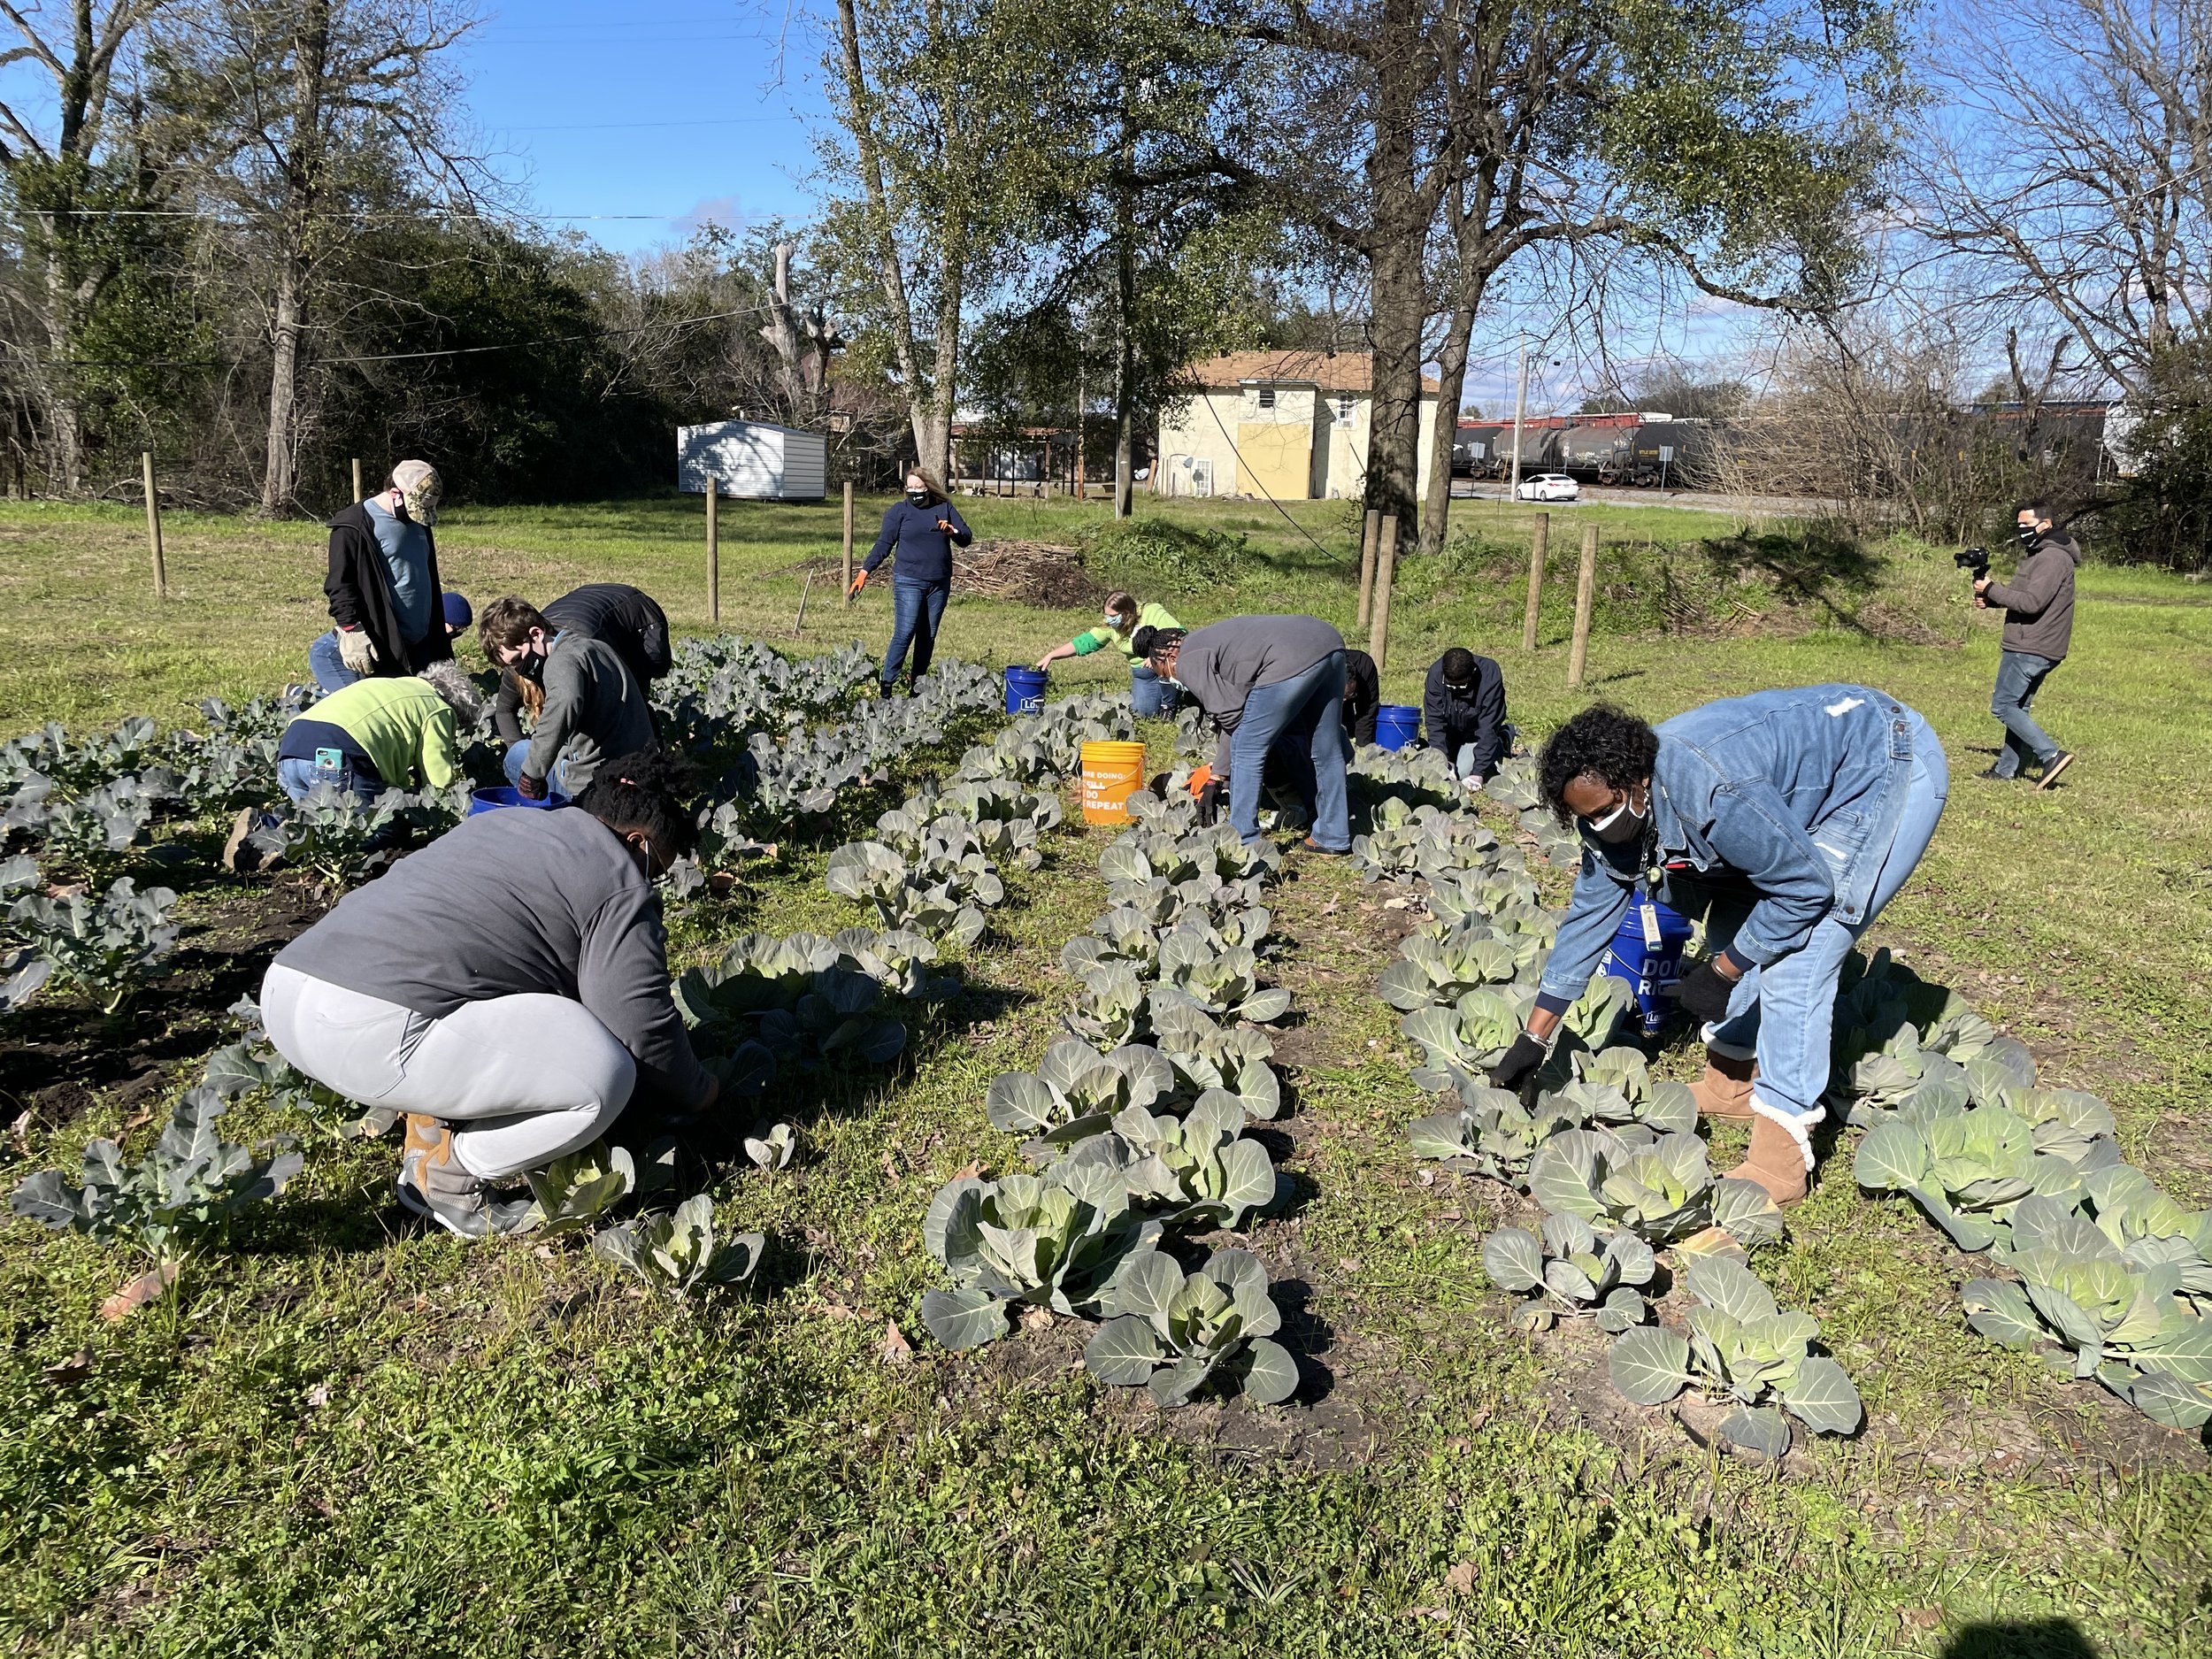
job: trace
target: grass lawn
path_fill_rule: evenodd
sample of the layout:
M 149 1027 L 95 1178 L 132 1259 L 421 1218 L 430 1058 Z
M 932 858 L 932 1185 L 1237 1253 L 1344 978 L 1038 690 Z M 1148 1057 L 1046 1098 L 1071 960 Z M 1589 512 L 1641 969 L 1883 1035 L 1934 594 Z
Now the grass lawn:
M 93 1310 L 130 1270 L 119 1255 L 11 1223 L 0 1240 L 0 1651 L 150 1655 L 1584 1655 L 1641 1659 L 1906 1654 L 1968 1659 L 2212 1655 L 2212 1476 L 2205 1448 L 1963 1329 L 1956 1286 L 1979 1272 L 1902 1200 L 1863 1197 L 1837 1158 L 1761 1271 L 1786 1301 L 1810 1311 L 1867 1400 L 1868 1429 L 1762 1471 L 1698 1448 L 1670 1416 L 1612 1396 L 1594 1340 L 1514 1333 L 1476 1258 L 1504 1194 L 1416 1164 L 1402 1130 L 1422 1110 L 1394 1016 L 1371 993 L 1402 920 L 1348 869 L 1294 857 L 1275 908 L 1302 1023 L 1280 1043 L 1296 1110 L 1267 1132 L 1300 1202 L 1252 1232 L 1286 1303 L 1306 1383 L 1288 1408 L 1200 1405 L 1166 1415 L 1075 1370 L 1082 1334 L 1071 1321 L 953 1357 L 926 1342 L 915 1308 L 935 1276 L 918 1225 L 932 1192 L 966 1163 L 1019 1164 L 982 1110 L 991 1078 L 1035 1062 L 1066 995 L 1056 952 L 1104 906 L 1100 832 L 1062 830 L 964 960 L 964 994 L 929 1016 L 893 1071 L 815 1079 L 778 1104 L 803 1140 L 791 1171 L 730 1174 L 717 1189 L 723 1220 L 770 1236 L 760 1289 L 676 1313 L 640 1299 L 577 1248 L 465 1244 L 403 1226 L 391 1203 L 392 1144 L 311 1143 L 306 1174 L 151 1309 L 110 1327 Z M 1985 783 L 1997 635 L 1940 551 L 1804 552 L 1763 526 L 1714 553 L 1712 515 L 1624 506 L 1555 512 L 1540 649 L 1519 648 L 1527 510 L 1460 503 L 1463 541 L 1401 570 L 1385 695 L 1410 702 L 1435 651 L 1463 641 L 1501 659 L 1516 721 L 1537 737 L 1594 694 L 1656 718 L 1720 695 L 1837 678 L 1879 684 L 1926 713 L 1951 754 L 1952 802 L 1928 860 L 1873 935 L 2032 1045 L 2045 1081 L 2097 1090 L 2115 1107 L 2126 1154 L 2189 1205 L 2212 1205 L 2212 591 L 2144 572 L 2085 570 L 2075 649 L 2038 710 L 2081 761 L 2051 794 Z M 305 675 L 304 645 L 324 625 L 319 528 L 172 516 L 169 603 L 150 600 L 142 522 L 124 510 L 0 509 L 0 732 L 149 712 L 165 721 Z M 1194 624 L 1237 611 L 1309 610 L 1351 631 L 1357 525 L 1351 507 L 1207 503 L 1144 505 L 1165 533 L 1106 545 L 1101 563 Z M 450 512 L 439 534 L 445 579 L 479 599 L 612 578 L 650 588 L 685 633 L 708 626 L 697 500 Z M 888 597 L 874 588 L 848 613 L 819 580 L 797 641 L 798 562 L 836 553 L 836 510 L 733 505 L 723 513 L 722 626 L 807 650 L 887 635 Z M 703 961 L 740 931 L 833 930 L 860 918 L 819 882 L 835 833 L 792 842 L 767 876 L 673 919 L 677 957 Z M 167 1094 L 139 1085 L 39 1106 L 7 1141 L 0 1182 L 73 1156 L 87 1133 L 146 1135 Z M 1090 616 L 956 600 L 940 649 L 990 664 L 1029 661 Z M 980 535 L 1073 541 L 1101 530 L 1095 504 L 963 502 Z M 1578 529 L 1591 521 L 1606 542 L 1587 687 L 1563 685 Z M 190 913 L 216 930 L 267 885 L 218 876 L 187 889 Z M 1111 680 L 1096 657 L 1056 675 L 1061 689 Z M 164 1020 L 157 985 L 118 1043 Z M 196 1078 L 207 1042 L 166 1062 L 177 1087 Z M 887 1321 L 917 1343 L 911 1358 L 885 1356 Z

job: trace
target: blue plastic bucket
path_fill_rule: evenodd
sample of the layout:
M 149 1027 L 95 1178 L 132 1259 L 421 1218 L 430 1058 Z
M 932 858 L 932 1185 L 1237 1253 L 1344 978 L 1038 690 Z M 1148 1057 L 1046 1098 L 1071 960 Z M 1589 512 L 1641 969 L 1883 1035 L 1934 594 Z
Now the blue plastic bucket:
M 1377 710 L 1376 741 L 1381 749 L 1396 751 L 1416 740 L 1419 729 L 1420 711 L 1417 707 L 1384 703 Z
M 1032 668 L 1008 666 L 1003 672 L 1005 692 L 1004 706 L 1006 713 L 1014 715 L 1035 713 L 1042 705 L 1048 680 L 1048 672 Z
M 570 797 L 549 789 L 546 799 L 535 800 L 522 796 L 515 787 L 503 785 L 472 791 L 468 817 L 503 808 L 521 807 L 543 810 L 566 805 Z
M 1689 922 L 1668 904 L 1640 895 L 1632 900 L 1626 916 L 1617 931 L 1600 971 L 1627 979 L 1633 987 L 1643 1035 L 1657 1035 L 1678 1005 L 1664 993 L 1679 977 L 1682 956 L 1692 931 Z

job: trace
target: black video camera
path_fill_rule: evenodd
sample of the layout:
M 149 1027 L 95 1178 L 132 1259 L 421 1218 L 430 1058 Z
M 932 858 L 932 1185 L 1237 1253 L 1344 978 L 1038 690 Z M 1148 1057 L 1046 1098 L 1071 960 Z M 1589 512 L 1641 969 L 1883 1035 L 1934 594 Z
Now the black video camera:
M 1979 546 L 1970 546 L 1955 554 L 1955 565 L 1961 570 L 1970 572 L 1975 580 L 1986 579 L 1990 569 L 1990 557 L 1986 549 Z

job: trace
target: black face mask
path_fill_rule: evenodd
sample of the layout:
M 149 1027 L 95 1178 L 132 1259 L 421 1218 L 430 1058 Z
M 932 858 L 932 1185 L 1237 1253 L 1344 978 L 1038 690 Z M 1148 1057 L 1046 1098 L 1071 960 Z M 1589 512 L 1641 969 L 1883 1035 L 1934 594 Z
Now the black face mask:
M 908 490 L 905 498 L 912 504 L 918 507 L 926 507 L 930 501 L 930 494 L 926 490 Z
M 511 664 L 513 671 L 518 675 L 534 681 L 541 680 L 546 661 L 544 654 L 534 651 Z
M 2031 552 L 2037 550 L 2041 544 L 2042 534 L 2039 526 L 2032 524 L 2016 526 L 2016 534 L 2024 549 Z

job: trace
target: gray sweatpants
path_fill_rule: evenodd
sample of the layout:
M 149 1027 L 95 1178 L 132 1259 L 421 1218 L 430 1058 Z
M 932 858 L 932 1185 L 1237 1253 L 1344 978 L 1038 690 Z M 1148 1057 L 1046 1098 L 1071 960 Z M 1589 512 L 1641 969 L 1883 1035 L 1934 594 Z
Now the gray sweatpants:
M 496 1179 L 539 1167 L 598 1138 L 626 1107 L 635 1083 L 635 1060 L 623 1046 L 581 1003 L 553 995 L 517 995 L 471 1003 L 440 1019 L 273 964 L 265 978 L 260 1005 L 269 1040 L 290 1064 L 342 1095 L 362 1104 L 432 1117 L 455 1125 L 454 1152 L 462 1167 L 480 1178 Z

